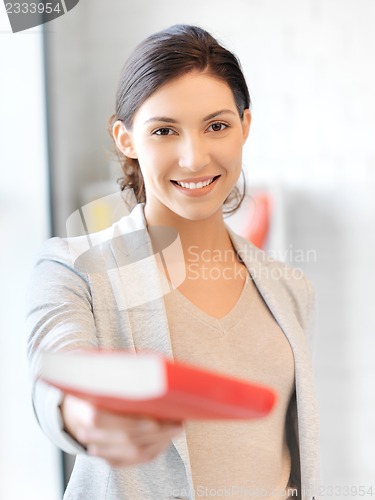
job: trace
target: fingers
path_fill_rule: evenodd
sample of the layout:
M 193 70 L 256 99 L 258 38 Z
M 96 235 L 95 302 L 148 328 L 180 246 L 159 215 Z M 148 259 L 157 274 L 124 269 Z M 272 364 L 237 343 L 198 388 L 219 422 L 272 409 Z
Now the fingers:
M 91 440 L 104 441 L 110 436 L 114 442 L 121 442 L 125 437 L 133 441 L 145 444 L 151 442 L 164 436 L 168 437 L 182 431 L 182 422 L 163 421 L 144 417 L 132 417 L 111 413 L 93 408 L 91 414 L 83 420 L 82 424 L 77 429 L 77 435 L 78 439 L 84 441 Z
M 91 407 L 86 409 L 76 429 L 76 436 L 79 442 L 85 445 L 89 454 L 103 458 L 112 466 L 119 467 L 141 464 L 154 459 L 170 445 L 172 439 L 182 431 L 183 427 L 181 422 L 163 421 L 146 417 L 126 416 L 108 412 Z
M 92 444 L 88 446 L 88 452 L 91 456 L 95 456 L 103 458 L 111 465 L 115 467 L 122 467 L 142 464 L 150 461 L 154 459 L 170 445 L 170 441 L 158 442 L 151 445 L 135 445 L 131 443 L 121 446 L 113 446 Z
M 91 444 L 95 444 L 101 446 L 127 446 L 130 444 L 137 446 L 145 446 L 154 444 L 156 442 L 168 442 L 176 436 L 182 431 L 182 425 L 165 425 L 161 424 L 159 425 L 155 425 L 155 428 L 147 432 L 145 431 L 142 433 L 138 430 L 123 428 L 112 428 L 112 429 L 96 427 L 91 428 L 80 428 L 77 432 L 77 436 L 78 440 L 87 446 Z

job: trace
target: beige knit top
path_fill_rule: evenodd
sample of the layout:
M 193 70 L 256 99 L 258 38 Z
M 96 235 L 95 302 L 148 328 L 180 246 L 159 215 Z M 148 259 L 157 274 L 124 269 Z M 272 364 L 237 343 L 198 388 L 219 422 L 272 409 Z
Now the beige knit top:
M 288 484 L 291 462 L 285 435 L 285 420 L 289 401 L 294 388 L 294 358 L 289 342 L 273 317 L 250 278 L 248 278 L 237 303 L 229 313 L 218 319 L 205 313 L 185 297 L 180 291 L 176 290 L 165 297 L 165 301 L 174 356 L 178 359 L 235 376 L 271 386 L 278 392 L 278 401 L 272 413 L 264 419 L 245 421 L 190 421 L 186 423 L 186 432 L 196 498 L 220 497 L 241 499 L 268 498 L 286 498 L 284 490 Z

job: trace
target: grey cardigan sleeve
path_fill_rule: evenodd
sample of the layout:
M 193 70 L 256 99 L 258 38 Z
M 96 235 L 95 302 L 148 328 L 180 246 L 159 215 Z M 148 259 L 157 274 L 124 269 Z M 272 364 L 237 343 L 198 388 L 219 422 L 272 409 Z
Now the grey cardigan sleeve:
M 58 447 L 71 454 L 82 453 L 86 451 L 68 434 L 64 431 L 60 409 L 63 393 L 59 390 L 47 385 L 36 378 L 38 364 L 41 352 L 47 350 L 55 351 L 65 349 L 97 348 L 98 344 L 92 306 L 89 280 L 87 276 L 76 271 L 72 265 L 68 245 L 65 240 L 54 238 L 45 243 L 39 254 L 29 282 L 26 300 L 28 338 L 27 351 L 33 383 L 33 400 L 34 410 L 41 429 Z

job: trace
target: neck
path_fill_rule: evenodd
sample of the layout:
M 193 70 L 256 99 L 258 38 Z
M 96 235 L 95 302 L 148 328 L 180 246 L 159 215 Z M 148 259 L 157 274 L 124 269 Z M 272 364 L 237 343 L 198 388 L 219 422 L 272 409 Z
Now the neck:
M 230 238 L 226 228 L 221 210 L 204 219 L 195 220 L 185 219 L 172 212 L 168 214 L 168 217 L 163 216 L 162 218 L 155 216 L 155 213 L 151 214 L 145 206 L 145 215 L 148 226 L 167 226 L 174 227 L 179 234 L 184 253 L 186 253 L 190 247 L 196 247 L 199 251 L 208 250 L 227 249 L 232 247 Z

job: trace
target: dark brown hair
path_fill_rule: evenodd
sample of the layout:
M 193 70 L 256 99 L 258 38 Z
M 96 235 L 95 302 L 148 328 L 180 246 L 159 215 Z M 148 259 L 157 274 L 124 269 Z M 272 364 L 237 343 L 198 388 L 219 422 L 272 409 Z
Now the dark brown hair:
M 134 116 L 144 101 L 163 85 L 192 71 L 200 71 L 224 81 L 232 90 L 239 115 L 242 120 L 244 110 L 250 107 L 250 96 L 239 61 L 235 55 L 223 47 L 206 31 L 199 27 L 187 25 L 176 25 L 152 35 L 139 44 L 130 56 L 122 70 L 116 96 L 116 112 L 109 120 L 109 130 L 112 135 L 112 125 L 118 120 L 122 121 L 127 129 L 131 130 Z M 138 202 L 146 202 L 146 196 L 143 178 L 138 161 L 127 157 L 117 150 L 117 154 L 122 166 L 124 175 L 120 180 L 121 189 L 132 188 Z M 232 213 L 240 206 L 245 194 L 245 185 L 241 194 L 236 186 L 224 203 L 231 206 L 225 213 Z

